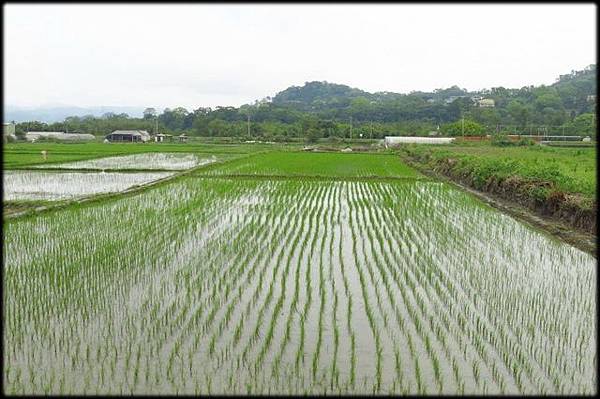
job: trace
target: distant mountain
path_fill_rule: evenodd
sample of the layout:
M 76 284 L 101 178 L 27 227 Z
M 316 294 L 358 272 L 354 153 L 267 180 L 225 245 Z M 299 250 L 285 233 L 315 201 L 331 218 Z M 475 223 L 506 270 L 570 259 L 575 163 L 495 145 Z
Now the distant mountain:
M 104 114 L 109 112 L 117 114 L 126 113 L 131 117 L 141 118 L 145 107 L 117 106 L 81 107 L 69 106 L 29 107 L 21 107 L 6 105 L 4 109 L 4 122 L 12 121 L 19 122 L 37 121 L 49 123 L 59 122 L 70 116 L 79 116 L 92 115 L 96 117 L 100 117 Z
M 521 96 L 523 100 L 528 100 L 526 93 L 535 90 L 559 97 L 564 107 L 568 109 L 584 109 L 588 96 L 596 95 L 596 65 L 592 64 L 584 69 L 560 76 L 554 83 L 537 87 L 529 86 L 521 88 L 508 88 L 498 87 L 476 91 L 469 91 L 455 85 L 444 89 L 437 89 L 431 92 L 415 91 L 405 94 L 385 91 L 372 93 L 345 85 L 319 81 L 306 82 L 303 86 L 292 86 L 276 94 L 271 100 L 274 105 L 284 106 L 301 111 L 313 112 L 327 110 L 338 110 L 350 107 L 352 103 L 359 104 L 381 104 L 390 102 L 423 100 L 429 103 L 449 103 L 460 97 L 487 97 L 493 99 L 501 105 L 517 97 Z

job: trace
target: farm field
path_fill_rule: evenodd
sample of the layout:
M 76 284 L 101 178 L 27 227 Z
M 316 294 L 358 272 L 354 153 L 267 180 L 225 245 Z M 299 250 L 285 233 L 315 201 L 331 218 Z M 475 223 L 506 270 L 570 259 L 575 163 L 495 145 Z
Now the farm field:
M 92 195 L 122 191 L 134 186 L 146 184 L 153 181 L 171 176 L 173 172 L 107 173 L 64 172 L 30 171 L 19 170 L 3 172 L 3 201 L 42 200 L 48 201 L 79 198 Z
M 390 154 L 323 153 L 297 152 L 267 152 L 233 161 L 221 167 L 202 169 L 197 173 L 215 175 L 245 175 L 268 176 L 284 176 L 293 177 L 304 176 L 335 177 L 339 178 L 348 177 L 376 177 L 380 178 L 397 177 L 403 177 L 414 178 L 423 177 L 420 173 L 404 164 L 398 157 Z
M 142 154 L 97 158 L 89 160 L 71 162 L 67 163 L 54 163 L 47 165 L 36 165 L 33 167 L 39 167 L 63 169 L 139 169 L 183 170 L 191 168 L 196 166 L 209 164 L 217 161 L 217 156 L 206 154 L 170 153 L 142 153 Z M 226 159 L 229 154 L 219 154 L 219 159 Z
M 5 290 L 4 383 L 7 393 L 26 394 L 269 394 L 440 394 L 593 394 L 596 388 L 596 259 L 587 254 L 511 218 L 450 185 L 427 179 L 391 155 L 279 152 L 255 155 L 204 168 L 136 195 L 90 204 L 76 204 L 56 212 L 4 221 Z M 257 176 L 240 179 L 234 174 Z M 316 175 L 333 179 L 309 179 Z
M 255 144 L 251 145 L 235 144 L 228 145 L 191 143 L 182 144 L 160 143 L 109 143 L 60 144 L 54 143 L 17 143 L 13 144 L 4 144 L 3 153 L 3 168 L 25 167 L 32 165 L 59 163 L 71 161 L 78 161 L 104 157 L 154 152 L 163 153 L 173 153 L 177 152 L 188 153 L 198 153 L 205 156 L 219 154 L 244 154 L 273 149 L 274 145 L 265 145 Z M 45 150 L 49 153 L 45 162 L 41 155 L 41 150 Z

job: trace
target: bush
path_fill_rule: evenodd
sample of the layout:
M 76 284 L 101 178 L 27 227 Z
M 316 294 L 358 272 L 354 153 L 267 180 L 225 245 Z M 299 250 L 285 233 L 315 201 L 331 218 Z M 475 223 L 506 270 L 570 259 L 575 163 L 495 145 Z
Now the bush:
M 464 136 L 480 136 L 485 134 L 485 128 L 480 124 L 474 121 L 469 119 L 465 119 L 464 121 L 461 120 L 443 125 L 442 125 L 441 129 L 442 133 L 448 136 L 462 136 L 464 132 Z
M 536 144 L 535 141 L 531 140 L 532 139 L 521 138 L 516 144 L 516 145 L 521 146 L 532 146 Z
M 493 134 L 492 137 L 491 141 L 491 145 L 503 147 L 512 146 L 516 145 L 516 143 L 510 140 L 507 135 L 503 134 Z

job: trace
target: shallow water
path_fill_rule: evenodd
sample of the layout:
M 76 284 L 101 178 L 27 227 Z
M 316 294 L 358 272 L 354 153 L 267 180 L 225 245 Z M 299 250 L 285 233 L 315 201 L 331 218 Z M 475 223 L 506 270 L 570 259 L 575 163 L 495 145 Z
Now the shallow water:
M 9 171 L 3 171 L 3 200 L 58 200 L 78 198 L 98 194 L 122 191 L 136 185 L 141 185 L 170 176 L 173 172 L 135 173 L 119 173 L 57 172 L 35 171 Z
M 5 380 L 8 392 L 25 393 L 279 393 L 388 393 L 469 394 L 593 393 L 595 386 L 595 261 L 591 256 L 527 226 L 442 182 L 367 182 L 269 181 L 187 178 L 176 183 L 110 203 L 7 223 L 5 230 L 6 309 Z
M 144 153 L 122 156 L 117 156 L 65 163 L 38 165 L 37 167 L 49 168 L 72 169 L 150 169 L 175 170 L 185 170 L 196 166 L 213 163 L 217 161 L 217 157 L 213 155 L 204 155 L 180 153 Z

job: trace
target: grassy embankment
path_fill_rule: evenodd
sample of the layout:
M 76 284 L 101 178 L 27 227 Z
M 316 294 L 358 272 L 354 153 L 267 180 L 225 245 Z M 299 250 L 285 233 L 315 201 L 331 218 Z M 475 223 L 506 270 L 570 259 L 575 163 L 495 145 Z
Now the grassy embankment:
M 406 145 L 398 151 L 409 159 L 430 169 L 476 189 L 513 201 L 532 209 L 544 216 L 551 216 L 590 233 L 595 233 L 596 225 L 596 148 L 554 148 L 537 146 L 519 147 L 495 147 L 488 144 L 461 144 L 441 147 L 418 145 Z

